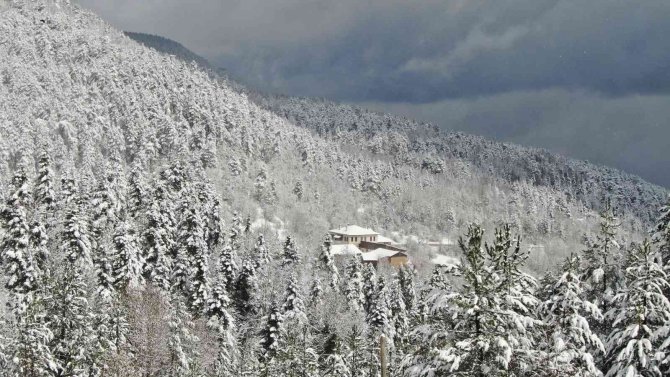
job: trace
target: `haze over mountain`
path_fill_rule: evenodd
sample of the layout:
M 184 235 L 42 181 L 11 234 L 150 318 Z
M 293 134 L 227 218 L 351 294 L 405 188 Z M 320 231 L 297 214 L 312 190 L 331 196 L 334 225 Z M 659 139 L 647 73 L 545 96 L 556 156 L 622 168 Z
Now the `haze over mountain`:
M 79 1 L 122 29 L 163 35 L 179 41 L 227 71 L 234 79 L 259 90 L 291 95 L 323 97 L 432 122 L 448 130 L 459 130 L 525 145 L 543 147 L 573 157 L 620 168 L 661 185 L 670 186 L 670 157 L 666 150 L 670 144 L 670 95 L 670 55 L 664 37 L 670 33 L 670 3 L 664 0 L 628 1 L 527 0 L 511 2 L 485 1 L 424 1 L 419 4 L 400 1 L 245 1 L 198 1 L 197 6 L 174 0 L 138 5 L 133 1 L 85 0 Z

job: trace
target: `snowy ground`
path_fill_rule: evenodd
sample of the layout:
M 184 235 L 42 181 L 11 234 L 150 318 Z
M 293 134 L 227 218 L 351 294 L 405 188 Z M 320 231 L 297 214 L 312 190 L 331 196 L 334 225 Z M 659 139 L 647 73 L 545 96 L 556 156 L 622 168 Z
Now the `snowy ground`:
M 287 233 L 284 222 L 279 218 L 275 216 L 272 221 L 265 219 L 262 209 L 258 207 L 256 219 L 251 223 L 251 230 L 257 230 L 261 229 L 266 231 L 270 231 L 276 234 L 278 239 L 284 240 Z
M 431 258 L 431 262 L 437 265 L 455 265 L 460 263 L 459 259 L 449 256 L 441 254 L 440 255 L 436 255 L 432 260 Z

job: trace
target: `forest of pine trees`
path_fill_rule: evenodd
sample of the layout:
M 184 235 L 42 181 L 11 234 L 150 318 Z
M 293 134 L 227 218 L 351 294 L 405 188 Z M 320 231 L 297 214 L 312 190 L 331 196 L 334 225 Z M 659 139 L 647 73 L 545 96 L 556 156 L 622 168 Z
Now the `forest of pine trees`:
M 49 156 L 41 155 L 33 177 L 23 168 L 16 170 L 1 213 L 2 238 L 0 252 L 7 312 L 2 319 L 1 375 L 5 376 L 93 376 L 116 375 L 168 376 L 379 376 L 383 351 L 389 376 L 663 376 L 670 372 L 670 285 L 668 205 L 660 209 L 658 222 L 644 242 L 621 246 L 617 217 L 609 203 L 603 207 L 599 234 L 565 260 L 562 265 L 538 279 L 524 271 L 529 254 L 507 224 L 489 234 L 475 224 L 460 239 L 461 263 L 435 267 L 432 274 L 423 279 L 411 265 L 396 269 L 378 269 L 355 258 L 337 262 L 331 253 L 329 236 L 306 252 L 288 235 L 283 242 L 268 243 L 262 233 L 255 234 L 235 215 L 229 223 L 221 219 L 213 189 L 197 178 L 195 167 L 176 162 L 140 183 L 119 165 L 101 182 L 85 182 L 54 173 Z

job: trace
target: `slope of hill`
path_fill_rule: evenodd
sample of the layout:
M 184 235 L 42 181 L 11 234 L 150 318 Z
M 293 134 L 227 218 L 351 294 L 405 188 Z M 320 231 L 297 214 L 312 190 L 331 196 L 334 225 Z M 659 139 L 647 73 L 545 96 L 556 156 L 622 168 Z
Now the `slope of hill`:
M 535 185 L 545 186 L 564 192 L 570 197 L 581 201 L 590 208 L 598 210 L 605 198 L 610 198 L 618 210 L 629 212 L 649 223 L 657 218 L 654 209 L 659 207 L 666 194 L 666 189 L 647 182 L 637 176 L 615 169 L 561 156 L 540 148 L 530 148 L 508 143 L 497 142 L 478 136 L 443 131 L 432 125 L 389 114 L 382 114 L 352 105 L 340 104 L 326 100 L 273 95 L 268 95 L 231 83 L 235 89 L 246 93 L 252 101 L 300 126 L 310 129 L 322 137 L 349 145 L 355 144 L 374 153 L 383 152 L 379 140 L 386 133 L 393 132 L 401 134 L 408 139 L 408 151 L 443 159 L 462 159 L 482 170 L 484 174 L 498 177 L 508 182 L 527 181 Z M 161 39 L 144 38 L 140 35 L 126 33 L 131 37 L 161 52 L 174 54 L 173 49 Z M 187 49 L 186 60 L 206 60 Z

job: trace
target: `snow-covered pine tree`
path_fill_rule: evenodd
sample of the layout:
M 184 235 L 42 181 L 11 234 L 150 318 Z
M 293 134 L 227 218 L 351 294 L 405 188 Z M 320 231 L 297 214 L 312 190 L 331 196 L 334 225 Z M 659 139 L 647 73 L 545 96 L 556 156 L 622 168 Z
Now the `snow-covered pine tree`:
M 298 265 L 300 261 L 300 257 L 294 241 L 290 236 L 287 236 L 286 240 L 285 240 L 282 252 L 281 261 L 281 265 L 284 267 L 290 266 L 294 266 Z
M 68 207 L 65 214 L 64 231 L 62 238 L 64 241 L 62 248 L 63 253 L 70 263 L 79 263 L 82 265 L 92 265 L 91 247 L 92 249 L 91 238 L 89 232 L 89 224 L 85 215 L 84 208 L 79 197 L 71 200 L 66 200 Z
M 390 337 L 393 337 L 391 325 L 389 318 L 390 313 L 388 299 L 388 294 L 383 276 L 379 275 L 377 281 L 377 290 L 375 291 L 374 298 L 371 303 L 369 311 L 366 318 L 367 322 L 371 329 L 371 335 L 385 334 Z
M 188 282 L 187 303 L 189 308 L 195 316 L 205 313 L 209 295 L 208 268 L 208 256 L 209 252 L 205 237 L 205 232 L 203 219 L 195 208 L 188 208 L 183 220 L 179 226 L 179 242 L 184 254 L 191 262 L 191 266 L 188 272 Z
M 451 287 L 445 275 L 444 267 L 440 265 L 437 265 L 433 267 L 429 284 L 433 289 L 447 290 Z
M 352 377 L 354 376 L 347 365 L 345 358 L 346 351 L 343 346 L 342 341 L 336 334 L 331 334 L 327 339 L 322 356 L 323 360 L 321 367 L 321 376 L 336 377 L 334 376 L 343 377 Z M 366 374 L 358 374 L 362 376 Z
M 41 222 L 35 221 L 30 224 L 30 248 L 33 256 L 34 266 L 37 276 L 45 280 L 50 274 L 50 265 L 49 261 L 50 257 L 49 246 L 49 236 L 46 228 Z
M 174 254 L 174 250 L 176 246 L 175 235 L 176 230 L 174 217 L 167 204 L 166 190 L 159 185 L 155 190 L 151 201 L 148 205 L 147 214 L 147 223 L 142 235 L 142 250 L 144 255 L 143 276 L 145 280 L 167 292 L 170 288 L 170 276 L 173 261 L 170 256 Z
M 255 263 L 250 260 L 245 260 L 242 265 L 242 269 L 238 275 L 235 285 L 234 296 L 235 305 L 238 312 L 242 317 L 245 317 L 256 312 L 258 284 L 256 273 Z
M 263 376 L 269 377 L 274 375 L 275 363 L 275 358 L 279 349 L 280 341 L 280 336 L 283 330 L 282 325 L 283 318 L 279 307 L 276 302 L 273 301 L 270 305 L 267 315 L 265 319 L 265 324 L 260 333 L 261 339 L 261 346 L 262 350 L 261 357 L 261 362 L 263 366 Z
M 111 258 L 113 287 L 119 292 L 124 293 L 130 287 L 138 287 L 142 278 L 142 268 L 143 262 L 141 259 L 136 233 L 127 219 L 123 219 L 117 225 L 113 239 L 114 248 Z
M 350 310 L 355 311 L 362 310 L 365 302 L 363 294 L 363 278 L 361 270 L 363 265 L 357 255 L 350 261 L 347 267 L 347 276 L 348 276 L 344 293 L 347 299 L 347 303 Z
M 218 377 L 232 377 L 236 376 L 236 364 L 238 361 L 238 354 L 235 339 L 233 335 L 234 327 L 233 317 L 229 312 L 231 301 L 226 290 L 224 281 L 220 280 L 212 289 L 208 302 L 207 315 L 209 318 L 208 323 L 208 327 L 215 331 L 216 335 L 218 349 L 217 356 L 214 366 L 214 375 Z
M 538 334 L 542 323 L 535 318 L 536 310 L 539 302 L 535 295 L 537 283 L 533 277 L 521 270 L 529 255 L 529 251 L 522 251 L 520 245 L 522 240 L 517 236 L 515 240 L 511 234 L 511 227 L 507 224 L 494 231 L 494 244 L 485 246 L 492 267 L 497 281 L 496 298 L 502 311 L 506 316 L 502 325 L 506 327 L 506 339 L 511 351 L 511 361 L 508 368 L 515 373 L 522 374 L 532 368 L 537 366 L 536 359 L 539 355 L 535 352 Z
M 65 266 L 62 276 L 58 277 L 57 282 L 53 289 L 51 304 L 48 310 L 52 320 L 50 325 L 54 337 L 51 343 L 51 347 L 60 367 L 57 376 L 84 376 L 88 375 L 89 368 L 93 366 L 90 362 L 93 350 L 94 338 L 96 334 L 93 327 L 93 312 L 88 300 L 89 294 L 86 286 L 85 273 L 87 266 L 81 264 L 82 260 L 76 260 Z
M 337 290 L 339 282 L 339 273 L 337 267 L 336 267 L 331 254 L 331 250 L 332 240 L 329 234 L 326 235 L 322 244 L 320 248 L 319 257 L 318 255 L 319 268 L 327 274 L 329 275 L 329 284 L 332 290 Z
M 257 241 L 254 246 L 253 253 L 256 263 L 256 270 L 263 266 L 268 266 L 266 265 L 270 262 L 270 258 L 263 234 L 260 234 L 257 239 Z
M 97 290 L 98 294 L 105 295 L 110 295 L 114 288 L 113 283 L 112 248 L 114 231 L 113 227 L 118 219 L 117 213 L 118 200 L 110 186 L 113 179 L 111 176 L 101 181 L 93 193 L 91 201 L 91 239 L 92 257 L 96 273 L 98 286 Z
M 238 268 L 235 262 L 232 248 L 230 244 L 226 244 L 222 249 L 219 259 L 218 273 L 218 277 L 222 285 L 230 295 L 234 292 L 235 288 L 235 282 L 238 272 Z
M 196 194 L 198 198 L 199 204 L 203 211 L 201 211 L 204 224 L 205 238 L 209 249 L 214 249 L 222 240 L 222 222 L 220 216 L 220 203 L 216 196 L 214 188 L 210 185 L 205 183 L 197 184 L 196 190 Z
M 126 197 L 127 201 L 128 214 L 131 218 L 135 218 L 144 213 L 147 204 L 148 190 L 143 179 L 143 173 L 140 166 L 134 165 L 131 171 L 128 180 L 128 189 Z
M 252 225 L 251 218 L 248 216 L 247 216 L 244 223 L 243 230 L 245 234 L 247 234 L 251 231 Z
M 370 337 L 365 332 L 362 326 L 354 323 L 345 335 L 341 349 L 343 353 L 343 356 L 349 375 L 354 376 L 366 376 L 371 368 L 370 364 L 371 360 L 368 356 L 372 351 L 368 341 Z
M 516 329 L 518 331 L 526 328 L 525 319 L 502 307 L 501 278 L 500 263 L 495 263 L 488 258 L 489 254 L 483 248 L 483 238 L 484 232 L 479 226 L 471 225 L 465 237 L 459 238 L 459 246 L 464 254 L 461 263 L 457 265 L 454 272 L 462 278 L 462 285 L 455 293 L 445 295 L 439 292 L 428 299 L 432 305 L 428 313 L 434 318 L 434 322 L 425 328 L 421 327 L 416 330 L 414 336 L 416 342 L 422 342 L 406 360 L 404 364 L 407 368 L 409 374 L 413 376 L 458 374 L 466 376 L 505 375 L 509 373 L 516 373 L 514 364 L 520 352 L 515 352 L 519 339 L 509 339 L 517 335 L 507 333 L 514 321 L 521 320 Z
M 55 180 L 53 171 L 51 166 L 52 162 L 48 153 L 45 152 L 41 154 L 38 163 L 37 176 L 34 193 L 34 199 L 36 206 L 41 207 L 45 214 L 53 209 L 55 199 L 54 180 Z
M 669 194 L 666 204 L 661 207 L 659 211 L 659 216 L 652 233 L 653 234 L 652 239 L 654 243 L 658 246 L 661 256 L 663 265 L 670 267 L 670 196 Z
M 365 264 L 363 271 L 363 306 L 367 315 L 370 315 L 376 296 L 378 289 L 377 282 L 377 278 L 374 267 L 370 264 Z
M 606 376 L 612 377 L 663 376 L 661 363 L 666 358 L 661 343 L 666 339 L 659 339 L 660 330 L 670 322 L 670 303 L 663 293 L 669 286 L 668 277 L 657 260 L 657 253 L 653 250 L 649 241 L 645 240 L 642 244 L 629 250 L 625 271 L 626 285 L 613 297 L 612 306 L 605 316 L 609 318 L 612 328 L 606 342 L 607 357 L 606 362 L 607 371 Z
M 242 225 L 241 220 L 237 212 L 233 212 L 233 216 L 231 222 L 231 227 L 229 233 L 229 237 L 231 248 L 235 251 L 239 250 L 241 242 L 241 234 L 243 230 L 243 226 Z
M 313 340 L 307 315 L 296 277 L 292 274 L 286 289 L 284 301 L 281 308 L 282 322 L 282 331 L 279 335 L 279 340 L 278 351 L 276 357 L 276 374 L 286 376 L 318 376 L 318 357 L 315 350 L 312 345 Z
M 579 275 L 581 262 L 577 256 L 572 255 L 564 263 L 560 277 L 546 287 L 546 300 L 539 306 L 539 312 L 547 327 L 548 332 L 547 341 L 547 348 L 548 362 L 544 367 L 545 372 L 552 375 L 589 376 L 598 376 L 602 375 L 594 360 L 593 352 L 605 353 L 604 347 L 601 340 L 592 330 L 589 325 L 589 319 L 601 320 L 602 314 L 598 307 L 585 299 Z
M 618 262 L 623 256 L 617 240 L 617 230 L 620 224 L 608 199 L 605 204 L 604 210 L 600 213 L 601 219 L 598 235 L 595 242 L 591 243 L 583 253 L 585 264 L 582 279 L 587 300 L 596 304 L 604 314 L 609 310 L 610 302 L 623 283 Z M 609 328 L 609 324 L 593 322 L 591 326 L 601 336 L 606 334 Z
M 312 283 L 309 294 L 309 304 L 311 308 L 315 308 L 320 305 L 323 301 L 323 290 L 320 279 L 316 273 L 313 278 Z
M 398 271 L 397 276 L 397 283 L 400 289 L 401 296 L 404 303 L 405 309 L 409 314 L 413 311 L 415 307 L 416 297 L 416 290 L 414 282 L 414 275 L 415 273 L 412 267 L 407 265 L 401 267 Z
M 5 206 L 0 213 L 1 227 L 4 231 L 4 236 L 1 241 L 0 248 L 0 264 L 4 267 L 7 278 L 5 287 L 13 292 L 23 293 L 35 290 L 37 283 L 37 273 L 30 245 L 30 231 L 27 219 L 31 198 L 27 184 L 28 180 L 24 169 L 17 169 L 12 181 L 12 190 Z
M 198 375 L 196 346 L 198 339 L 193 332 L 190 316 L 184 301 L 184 297 L 178 292 L 174 292 L 171 296 L 171 310 L 168 325 L 170 334 L 167 346 L 168 346 L 169 360 L 166 370 L 168 376 L 194 376 Z
M 58 361 L 59 369 L 57 376 L 86 376 L 95 366 L 91 361 L 93 357 L 96 331 L 93 327 L 93 311 L 91 307 L 90 294 L 88 287 L 88 280 L 92 274 L 91 244 L 87 219 L 82 214 L 85 209 L 81 198 L 77 196 L 74 181 L 66 179 L 61 189 L 65 214 L 65 221 L 60 238 L 62 240 L 61 253 L 68 261 L 63 266 L 59 274 L 55 276 L 55 282 L 50 288 L 51 299 L 47 310 L 52 319 L 50 326 L 54 337 L 51 343 L 51 348 Z
M 406 342 L 408 338 L 409 326 L 409 315 L 402 292 L 402 287 L 400 281 L 401 277 L 397 274 L 395 284 L 392 285 L 390 290 L 389 299 L 390 322 L 393 330 L 392 334 L 394 347 L 398 354 L 398 358 L 401 358 L 406 348 Z
M 3 347 L 8 346 L 12 353 L 11 364 L 8 359 L 4 371 L 9 376 L 55 376 L 61 368 L 50 347 L 54 335 L 49 327 L 45 303 L 43 297 L 44 290 L 39 291 L 22 294 L 17 297 L 20 301 L 13 309 L 14 313 L 14 325 L 17 336 L 11 343 L 3 341 Z M 0 375 L 5 375 L 1 371 Z
M 290 278 L 286 289 L 284 301 L 281 307 L 282 316 L 286 322 L 297 325 L 301 325 L 307 323 L 307 320 L 304 301 L 298 283 L 297 278 L 294 273 Z

